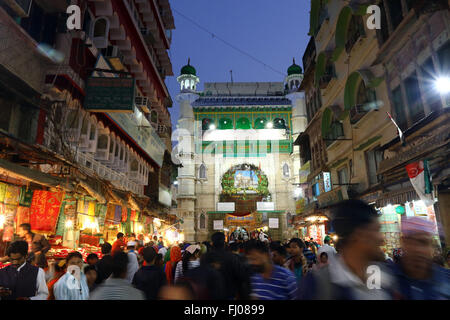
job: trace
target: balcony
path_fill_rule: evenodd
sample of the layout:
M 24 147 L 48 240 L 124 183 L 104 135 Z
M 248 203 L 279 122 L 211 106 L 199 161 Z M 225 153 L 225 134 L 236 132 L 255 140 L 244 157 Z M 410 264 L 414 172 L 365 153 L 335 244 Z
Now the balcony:
M 350 110 L 350 122 L 352 125 L 355 124 L 363 117 L 368 113 L 366 106 L 367 105 L 361 104 L 360 104 L 353 106 Z
M 342 123 L 338 122 L 334 122 L 331 126 L 329 132 L 325 138 L 325 143 L 327 147 L 327 148 L 337 141 L 338 139 L 343 138 L 345 137 Z

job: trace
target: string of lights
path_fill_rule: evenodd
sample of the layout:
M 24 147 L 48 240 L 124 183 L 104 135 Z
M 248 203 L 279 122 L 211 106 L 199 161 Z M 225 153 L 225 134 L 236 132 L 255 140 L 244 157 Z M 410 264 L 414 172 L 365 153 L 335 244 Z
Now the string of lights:
M 183 14 L 179 11 L 174 8 L 172 8 L 172 12 L 173 11 L 185 19 L 190 22 L 203 31 L 209 34 L 214 38 L 220 41 L 225 44 L 225 45 L 246 56 L 256 62 L 260 64 L 274 72 L 279 74 L 283 76 L 287 75 L 286 74 L 265 63 L 259 59 L 255 57 L 249 53 L 241 49 L 222 38 L 217 35 L 206 28 L 197 23 L 196 21 L 190 18 Z

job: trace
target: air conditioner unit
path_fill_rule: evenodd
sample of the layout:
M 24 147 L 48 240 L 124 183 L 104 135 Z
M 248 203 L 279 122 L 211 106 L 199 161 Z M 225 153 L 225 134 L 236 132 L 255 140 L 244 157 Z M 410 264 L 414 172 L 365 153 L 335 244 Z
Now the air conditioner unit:
M 22 18 L 24 18 L 28 17 L 30 13 L 33 0 L 5 0 L 9 7 Z

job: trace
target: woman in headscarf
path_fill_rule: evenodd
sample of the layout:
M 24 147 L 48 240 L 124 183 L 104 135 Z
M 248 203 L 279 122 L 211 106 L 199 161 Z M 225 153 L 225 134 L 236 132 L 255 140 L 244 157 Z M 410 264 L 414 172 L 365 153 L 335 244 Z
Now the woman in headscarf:
M 175 271 L 174 271 L 176 266 L 179 261 L 181 261 L 181 249 L 179 246 L 175 245 L 170 250 L 170 260 L 167 262 L 165 266 L 165 270 L 167 281 L 169 285 L 173 283 Z

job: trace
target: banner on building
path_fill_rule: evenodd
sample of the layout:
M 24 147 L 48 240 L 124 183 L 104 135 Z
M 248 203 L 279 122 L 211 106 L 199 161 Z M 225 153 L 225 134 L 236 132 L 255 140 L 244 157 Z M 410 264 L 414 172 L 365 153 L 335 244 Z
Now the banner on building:
M 307 178 L 310 173 L 310 161 L 308 161 L 300 168 L 299 173 L 300 184 L 304 184 L 307 183 Z
M 218 202 L 217 205 L 217 211 L 221 211 L 234 212 L 235 210 L 235 202 Z
M 213 223 L 213 230 L 223 230 L 224 228 L 223 220 L 214 220 Z
M 279 227 L 279 219 L 277 218 L 269 218 L 269 228 L 274 229 L 278 229 Z
M 275 209 L 275 207 L 274 202 L 257 202 L 257 211 L 274 211 Z

